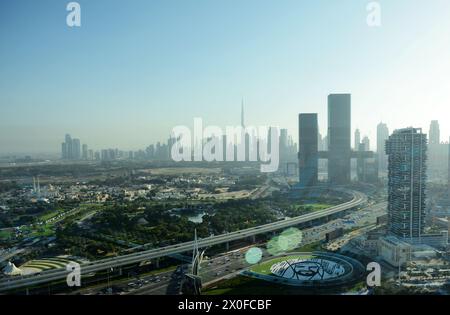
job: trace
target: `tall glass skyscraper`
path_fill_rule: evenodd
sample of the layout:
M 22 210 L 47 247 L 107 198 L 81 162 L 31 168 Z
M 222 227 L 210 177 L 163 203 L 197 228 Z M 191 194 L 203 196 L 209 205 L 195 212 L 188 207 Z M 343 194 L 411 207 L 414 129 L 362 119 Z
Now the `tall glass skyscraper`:
M 377 126 L 377 154 L 378 166 L 379 172 L 383 173 L 387 171 L 387 157 L 385 153 L 385 142 L 389 137 L 389 132 L 388 128 L 386 124 L 381 122 Z
M 351 148 L 351 94 L 330 94 L 328 97 L 328 135 L 329 139 L 328 156 L 328 179 L 331 184 L 344 185 L 350 182 Z
M 420 238 L 423 233 L 424 228 L 425 208 L 426 171 L 427 151 L 427 141 L 426 134 L 422 134 L 422 128 L 408 128 L 395 130 L 386 142 L 386 153 L 388 156 L 388 206 L 389 228 L 390 232 L 401 238 L 408 239 L 413 239 Z
M 308 187 L 317 185 L 318 177 L 318 119 L 316 113 L 299 114 L 299 178 L 300 186 Z

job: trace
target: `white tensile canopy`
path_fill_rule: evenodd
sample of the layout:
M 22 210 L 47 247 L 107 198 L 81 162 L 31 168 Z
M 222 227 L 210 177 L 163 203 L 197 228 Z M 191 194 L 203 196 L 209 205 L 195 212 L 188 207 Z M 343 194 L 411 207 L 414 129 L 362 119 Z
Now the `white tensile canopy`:
M 21 275 L 22 273 L 21 269 L 17 268 L 13 263 L 10 262 L 9 261 L 3 270 L 3 273 L 6 275 L 12 276 L 17 275 Z

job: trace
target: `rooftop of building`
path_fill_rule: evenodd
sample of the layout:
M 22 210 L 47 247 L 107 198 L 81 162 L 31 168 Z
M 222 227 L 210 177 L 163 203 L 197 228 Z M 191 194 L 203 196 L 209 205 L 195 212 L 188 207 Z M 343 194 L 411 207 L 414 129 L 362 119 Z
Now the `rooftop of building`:
M 381 238 L 382 240 L 395 246 L 410 246 L 410 244 L 393 235 L 388 235 L 386 236 Z
M 422 128 L 406 127 L 408 128 L 403 128 L 394 130 L 394 134 L 406 134 L 404 133 L 410 134 L 411 132 L 418 133 L 422 133 Z

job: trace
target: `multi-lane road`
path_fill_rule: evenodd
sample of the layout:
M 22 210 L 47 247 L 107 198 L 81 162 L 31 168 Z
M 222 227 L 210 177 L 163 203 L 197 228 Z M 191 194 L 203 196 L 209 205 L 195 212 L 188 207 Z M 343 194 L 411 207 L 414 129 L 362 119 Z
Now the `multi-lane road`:
M 95 294 L 109 294 L 108 287 L 113 287 L 112 294 L 141 295 L 173 295 L 179 294 L 182 276 L 178 271 L 173 270 L 171 271 L 163 271 L 149 275 L 139 275 L 131 278 L 115 281 L 113 285 L 106 283 L 87 288 L 74 292 L 74 294 L 86 294 L 90 295 Z M 386 210 L 387 202 L 376 203 L 358 211 L 350 213 L 342 217 L 317 225 L 302 230 L 303 237 L 300 246 L 302 246 L 320 241 L 325 239 L 325 234 L 340 227 L 346 229 L 356 228 L 358 229 L 345 235 L 342 239 L 349 240 L 368 228 L 372 228 L 376 221 L 377 216 L 383 215 Z M 274 258 L 265 250 L 267 243 L 259 243 L 241 248 L 206 259 L 201 265 L 199 272 L 204 286 L 212 287 L 219 280 L 232 278 L 247 268 L 251 265 L 245 260 L 245 253 L 250 248 L 256 246 L 263 250 L 262 262 Z
M 73 292 L 70 294 L 93 295 L 113 294 L 128 295 L 176 295 L 180 293 L 180 289 L 183 276 L 180 267 L 175 270 L 163 271 L 156 273 L 139 275 L 125 279 L 102 283 L 102 284 L 84 288 Z M 204 284 L 226 277 L 230 277 L 249 266 L 244 257 L 246 250 L 252 246 L 247 246 L 236 250 L 208 258 L 202 263 L 199 272 Z M 271 258 L 267 253 L 263 260 Z M 184 265 L 186 271 L 190 265 Z
M 339 190 L 344 194 L 348 194 L 353 196 L 352 200 L 339 205 L 335 206 L 319 211 L 247 229 L 206 238 L 198 240 L 198 247 L 204 248 L 250 237 L 261 234 L 278 231 L 293 226 L 315 220 L 328 217 L 334 214 L 361 206 L 367 202 L 367 196 L 360 192 L 345 190 Z M 81 265 L 81 276 L 112 268 L 115 268 L 165 256 L 187 252 L 192 250 L 195 242 L 191 241 L 159 248 L 152 249 L 87 263 Z M 27 276 L 21 276 L 18 278 L 6 278 L 0 282 L 0 292 L 28 287 L 41 284 L 65 279 L 69 272 L 63 268 L 59 268 Z

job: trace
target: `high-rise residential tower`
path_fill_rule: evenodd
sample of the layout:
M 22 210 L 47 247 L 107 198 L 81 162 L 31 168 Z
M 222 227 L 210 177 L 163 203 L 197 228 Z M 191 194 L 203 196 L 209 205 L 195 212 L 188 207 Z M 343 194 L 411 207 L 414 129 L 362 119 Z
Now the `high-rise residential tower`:
M 429 135 L 429 144 L 432 145 L 436 144 L 440 144 L 440 131 L 439 124 L 437 120 L 432 120 L 430 124 Z
M 401 238 L 413 240 L 421 237 L 424 229 L 425 207 L 426 172 L 427 150 L 427 141 L 426 134 L 422 134 L 422 128 L 408 128 L 395 130 L 386 142 L 386 153 L 388 156 L 388 208 L 389 228 L 390 232 Z
M 354 149 L 355 151 L 359 151 L 359 145 L 361 142 L 361 137 L 360 130 L 358 129 L 356 129 L 354 135 Z
M 300 186 L 308 187 L 317 185 L 318 177 L 318 119 L 316 113 L 304 113 L 299 115 L 299 178 Z
M 384 123 L 380 122 L 377 126 L 377 150 L 378 168 L 380 173 L 385 173 L 387 170 L 387 156 L 385 153 L 385 142 L 389 137 L 389 131 L 387 125 Z
M 351 94 L 330 94 L 328 97 L 328 140 L 329 144 L 328 151 L 328 178 L 330 183 L 340 185 L 350 183 L 351 146 Z

